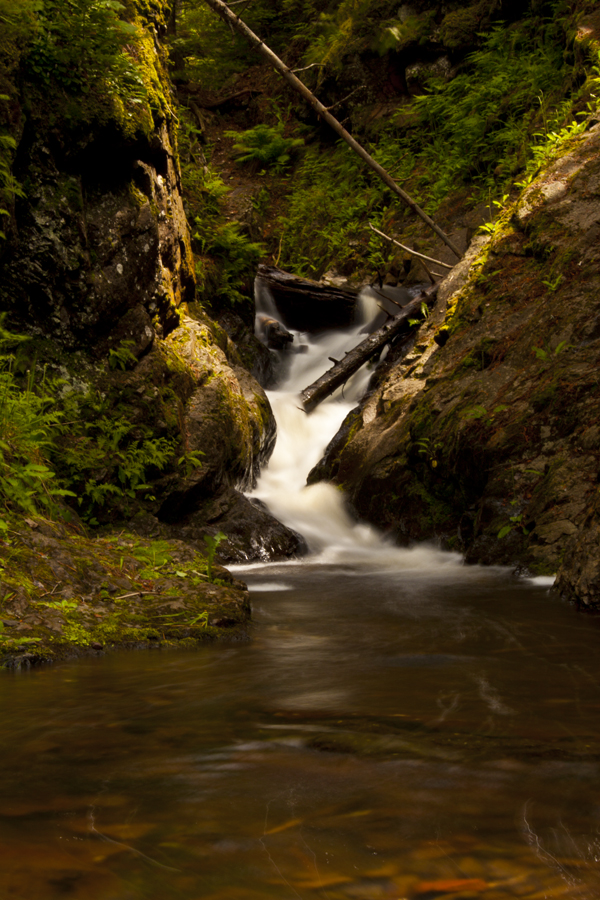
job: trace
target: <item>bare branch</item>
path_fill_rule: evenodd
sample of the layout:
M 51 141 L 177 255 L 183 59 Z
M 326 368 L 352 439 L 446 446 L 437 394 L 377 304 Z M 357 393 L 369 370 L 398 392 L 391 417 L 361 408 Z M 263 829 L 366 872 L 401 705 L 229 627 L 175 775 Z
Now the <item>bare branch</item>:
M 328 112 L 329 111 L 342 104 L 352 97 L 355 94 L 366 87 L 365 85 L 361 85 L 355 89 L 349 94 L 335 103 L 330 106 L 326 108 Z
M 315 67 L 320 68 L 325 68 L 325 64 L 318 64 L 314 63 L 307 66 L 301 68 L 291 69 L 290 71 L 295 74 L 296 73 L 303 72 Z M 242 0 L 236 0 L 236 2 L 242 2 Z
M 376 228 L 370 223 L 369 224 L 370 229 L 378 235 L 396 245 L 410 254 L 422 260 L 425 260 L 450 270 L 454 268 L 454 266 L 435 259 L 420 253 L 385 234 Z

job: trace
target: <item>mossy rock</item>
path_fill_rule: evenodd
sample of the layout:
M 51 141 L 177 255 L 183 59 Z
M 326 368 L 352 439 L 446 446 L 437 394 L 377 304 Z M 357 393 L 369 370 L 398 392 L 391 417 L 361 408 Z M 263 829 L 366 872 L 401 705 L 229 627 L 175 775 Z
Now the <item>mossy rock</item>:
M 80 528 L 41 518 L 11 519 L 11 539 L 0 543 L 0 665 L 15 667 L 122 648 L 191 648 L 220 637 L 245 639 L 250 610 L 246 586 L 220 566 L 210 566 L 205 556 L 180 541 L 167 540 L 153 541 L 122 531 L 92 539 Z

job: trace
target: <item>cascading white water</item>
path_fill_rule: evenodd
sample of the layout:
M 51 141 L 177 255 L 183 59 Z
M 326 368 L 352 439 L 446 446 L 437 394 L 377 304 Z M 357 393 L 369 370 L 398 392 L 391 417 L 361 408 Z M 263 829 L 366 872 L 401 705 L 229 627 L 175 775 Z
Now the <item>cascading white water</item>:
M 322 456 L 326 447 L 351 409 L 355 407 L 366 388 L 371 373 L 365 366 L 308 416 L 302 409 L 298 394 L 331 366 L 330 358 L 338 359 L 364 339 L 365 325 L 380 314 L 376 298 L 367 291 L 361 293 L 357 320 L 353 328 L 310 337 L 294 332 L 294 345 L 288 374 L 278 390 L 268 393 L 277 423 L 278 433 L 276 447 L 268 466 L 262 474 L 253 495 L 265 502 L 275 517 L 304 536 L 311 552 L 322 562 L 343 562 L 347 564 L 375 564 L 380 567 L 411 568 L 457 565 L 461 562 L 459 555 L 442 552 L 430 547 L 403 549 L 395 546 L 369 525 L 357 522 L 348 514 L 343 496 L 332 484 L 322 483 L 306 486 L 307 475 Z M 278 314 L 266 285 L 262 285 L 257 295 L 257 313 Z

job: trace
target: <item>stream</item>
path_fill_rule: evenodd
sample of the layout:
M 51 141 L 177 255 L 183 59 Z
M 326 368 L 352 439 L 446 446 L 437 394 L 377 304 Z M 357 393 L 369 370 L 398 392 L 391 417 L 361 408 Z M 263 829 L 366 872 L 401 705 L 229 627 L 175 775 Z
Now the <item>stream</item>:
M 255 492 L 281 520 L 305 535 L 312 554 L 302 560 L 233 568 L 252 590 L 251 642 L 208 645 L 198 651 L 119 653 L 36 670 L 5 673 L 1 679 L 0 898 L 15 900 L 295 900 L 547 899 L 597 900 L 600 895 L 600 618 L 578 613 L 549 590 L 551 579 L 519 579 L 506 569 L 465 567 L 458 556 L 427 545 L 404 550 L 386 542 L 376 530 L 349 518 L 339 492 L 327 484 L 304 488 L 306 475 L 365 387 L 370 373 L 360 372 L 338 395 L 306 417 L 295 394 L 360 338 L 369 309 L 352 333 L 295 338 L 307 349 L 292 356 L 285 384 L 270 396 L 280 428 L 276 451 Z

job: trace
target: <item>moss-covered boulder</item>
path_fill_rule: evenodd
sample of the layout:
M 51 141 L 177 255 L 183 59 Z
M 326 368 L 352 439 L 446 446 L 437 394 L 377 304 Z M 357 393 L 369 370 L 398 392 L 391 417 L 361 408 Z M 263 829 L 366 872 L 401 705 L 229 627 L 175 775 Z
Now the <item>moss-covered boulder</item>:
M 181 436 L 184 453 L 196 462 L 165 498 L 159 512 L 159 518 L 172 523 L 197 508 L 199 503 L 214 495 L 222 488 L 231 486 L 247 489 L 253 486 L 260 468 L 269 458 L 274 445 L 276 430 L 275 421 L 266 395 L 256 380 L 242 367 L 235 347 L 225 333 L 196 309 L 197 318 L 182 316 L 180 324 L 151 358 L 141 364 L 141 371 L 134 374 L 137 379 L 144 378 L 143 372 L 154 365 L 157 356 L 170 365 L 179 365 L 188 377 L 189 388 L 184 396 L 180 395 Z
M 13 520 L 10 539 L 0 540 L 0 665 L 17 668 L 89 654 L 99 654 L 118 649 L 192 648 L 217 638 L 246 639 L 250 612 L 249 597 L 245 584 L 233 578 L 228 571 L 182 541 L 146 539 L 127 531 L 90 539 L 80 528 L 39 517 Z

